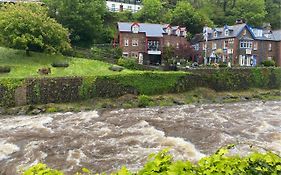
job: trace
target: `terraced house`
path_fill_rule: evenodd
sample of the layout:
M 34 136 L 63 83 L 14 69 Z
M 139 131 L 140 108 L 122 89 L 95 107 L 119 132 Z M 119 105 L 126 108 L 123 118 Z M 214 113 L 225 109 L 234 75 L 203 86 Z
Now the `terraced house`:
M 230 65 L 249 66 L 255 66 L 259 64 L 264 60 L 274 60 L 278 66 L 281 66 L 281 30 L 272 31 L 268 26 L 265 28 L 253 28 L 246 24 L 241 21 L 237 21 L 235 25 L 231 26 L 225 25 L 224 27 L 211 29 L 212 28 L 204 28 L 204 33 L 196 36 L 193 41 L 193 46 L 198 52 L 198 61 L 205 64 L 217 62 L 222 62 L 227 63 Z
M 151 64 L 156 65 L 161 64 L 162 60 L 163 53 L 165 46 L 174 48 L 175 55 L 183 56 L 188 53 L 184 52 L 185 48 L 189 48 L 191 47 L 189 43 L 186 38 L 187 32 L 185 27 L 176 26 L 172 26 L 168 24 L 156 24 L 140 23 L 136 23 L 118 22 L 118 36 L 116 39 L 123 51 L 123 56 L 136 58 L 140 64 Z
M 114 12 L 119 12 L 126 11 L 124 10 L 130 11 L 134 13 L 138 11 L 142 8 L 141 1 L 142 0 L 106 0 L 107 7 L 109 11 Z

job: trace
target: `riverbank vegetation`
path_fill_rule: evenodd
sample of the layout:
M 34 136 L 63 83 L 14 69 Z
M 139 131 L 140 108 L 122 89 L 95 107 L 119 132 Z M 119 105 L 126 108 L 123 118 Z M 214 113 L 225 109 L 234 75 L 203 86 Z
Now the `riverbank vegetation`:
M 197 89 L 182 93 L 171 94 L 153 95 L 139 95 L 129 94 L 116 98 L 95 98 L 76 102 L 68 103 L 59 103 L 57 104 L 53 103 L 33 105 L 22 106 L 9 108 L 4 108 L 0 109 L 0 115 L 35 115 L 41 113 L 73 112 L 77 112 L 95 110 L 101 110 L 124 109 L 136 108 L 157 107 L 165 107 L 179 105 L 185 105 L 190 104 L 197 105 L 215 103 L 231 103 L 238 102 L 261 101 L 265 102 L 272 100 L 281 100 L 281 90 L 275 90 L 253 89 L 241 91 L 225 92 L 217 92 L 211 89 L 205 88 L 197 88 Z
M 142 168 L 137 172 L 132 172 L 125 167 L 115 173 L 110 174 L 113 175 L 210 175 L 214 174 L 219 175 L 231 174 L 248 175 L 279 175 L 281 172 L 281 157 L 271 152 L 261 153 L 255 152 L 248 155 L 241 156 L 237 155 L 230 154 L 229 151 L 233 146 L 232 144 L 226 148 L 219 149 L 215 154 L 203 158 L 196 163 L 192 163 L 189 161 L 175 161 L 172 155 L 170 155 L 167 149 L 162 151 L 159 153 L 150 155 L 148 160 Z M 24 172 L 22 175 L 37 175 L 41 174 L 56 175 L 63 175 L 64 173 L 60 171 L 49 168 L 43 164 L 37 164 Z M 77 175 L 89 175 L 93 174 L 89 169 L 83 168 L 80 173 L 75 174 Z

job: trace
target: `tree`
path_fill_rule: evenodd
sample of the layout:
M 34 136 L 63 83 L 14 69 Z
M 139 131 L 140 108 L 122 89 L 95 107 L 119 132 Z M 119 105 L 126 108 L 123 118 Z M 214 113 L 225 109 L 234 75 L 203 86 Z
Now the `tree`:
M 69 28 L 71 33 L 70 37 L 74 45 L 90 46 L 93 43 L 98 43 L 103 42 L 102 38 L 104 30 L 103 29 L 104 18 L 106 11 L 106 5 L 104 0 L 43 0 L 49 6 L 50 15 L 58 20 L 64 27 Z
M 143 7 L 140 11 L 135 14 L 137 19 L 141 22 L 158 23 L 161 21 L 161 17 L 163 12 L 163 8 L 162 4 L 160 0 L 143 0 Z
M 235 8 L 232 11 L 229 17 L 233 21 L 240 18 L 244 19 L 249 24 L 255 26 L 262 26 L 263 22 L 264 22 L 266 13 L 267 13 L 265 9 L 265 1 L 263 0 L 253 0 L 249 1 L 243 0 L 237 0 Z
M 268 22 L 271 23 L 273 29 L 281 29 L 281 0 L 266 0 L 265 2 L 267 14 L 265 18 L 267 23 Z
M 71 48 L 70 43 L 68 30 L 64 28 L 58 23 L 47 15 L 47 9 L 38 4 L 32 3 L 19 3 L 15 4 L 8 4 L 1 7 L 0 14 L 0 35 L 1 41 L 4 46 L 26 50 L 27 55 L 31 51 L 36 51 L 52 53 L 63 52 L 67 51 Z
M 202 28 L 207 25 L 208 26 L 213 26 L 212 21 L 209 20 L 208 17 L 207 17 L 201 13 L 197 12 L 189 2 L 185 1 L 179 1 L 176 6 L 173 12 L 171 23 L 175 25 L 178 25 L 187 27 L 187 30 L 192 34 L 194 34 L 202 32 Z

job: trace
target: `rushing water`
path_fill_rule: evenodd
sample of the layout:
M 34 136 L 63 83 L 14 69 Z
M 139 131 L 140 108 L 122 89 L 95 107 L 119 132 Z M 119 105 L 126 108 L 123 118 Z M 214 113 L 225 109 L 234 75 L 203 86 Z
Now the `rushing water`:
M 98 112 L 97 111 L 76 113 L 52 114 L 47 114 L 35 116 L 18 116 L 14 117 L 2 116 L 0 120 L 0 174 L 9 175 L 16 175 L 20 170 L 40 162 L 44 162 L 53 168 L 62 169 L 68 174 L 81 170 L 81 167 L 86 167 L 98 172 L 104 171 L 109 172 L 113 171 L 125 165 L 132 170 L 137 170 L 145 161 L 150 153 L 154 153 L 169 146 L 176 159 L 188 159 L 192 161 L 196 161 L 205 155 L 211 154 L 220 147 L 232 143 L 239 143 L 255 145 L 281 153 L 281 101 L 277 102 L 254 102 L 227 104 L 217 104 L 195 105 L 157 108 L 118 110 Z

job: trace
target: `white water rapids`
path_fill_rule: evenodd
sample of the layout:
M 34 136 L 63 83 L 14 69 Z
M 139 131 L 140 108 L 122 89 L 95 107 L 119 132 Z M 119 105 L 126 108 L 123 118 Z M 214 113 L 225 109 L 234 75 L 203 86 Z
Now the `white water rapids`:
M 241 143 L 253 145 L 274 151 L 281 155 L 281 101 L 273 101 L 269 102 L 256 102 L 238 103 L 193 105 L 139 109 L 124 109 L 109 111 L 97 111 L 74 113 L 47 114 L 34 116 L 0 116 L 0 175 L 14 175 L 26 168 L 39 162 L 47 163 L 50 167 L 62 170 L 67 174 L 72 174 L 86 167 L 96 172 L 111 172 L 118 169 L 123 165 L 135 171 L 145 162 L 149 153 L 156 153 L 164 148 L 169 147 L 175 159 L 188 159 L 195 162 L 204 156 L 212 153 L 222 146 L 233 143 Z

